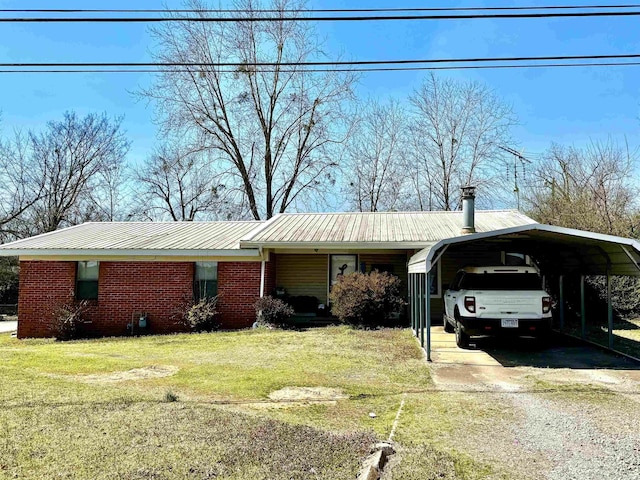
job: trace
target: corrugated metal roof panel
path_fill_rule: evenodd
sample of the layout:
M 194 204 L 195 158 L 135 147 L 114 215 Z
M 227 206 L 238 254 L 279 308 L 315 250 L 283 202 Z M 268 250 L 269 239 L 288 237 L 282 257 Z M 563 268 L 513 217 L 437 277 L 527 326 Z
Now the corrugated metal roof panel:
M 158 252 L 193 251 L 238 251 L 241 247 L 250 248 L 274 245 L 309 246 L 321 244 L 361 248 L 365 248 L 369 244 L 379 247 L 386 245 L 390 248 L 421 248 L 427 244 L 447 238 L 460 236 L 463 220 L 461 212 L 395 212 L 391 213 L 334 213 L 312 214 L 281 214 L 266 222 L 134 222 L 88 223 L 0 246 L 0 252 L 5 255 L 18 251 L 26 252 L 63 251 L 108 251 L 112 253 L 141 251 Z M 476 228 L 479 233 L 536 223 L 531 219 L 515 210 L 475 211 Z
M 243 239 L 242 244 L 259 244 L 267 246 L 271 243 L 384 243 L 431 242 L 460 235 L 463 222 L 462 212 L 401 212 L 379 213 L 337 213 L 283 214 L 272 219 L 265 227 Z M 476 231 L 483 232 L 536 223 L 534 220 L 514 210 L 502 210 L 498 211 L 475 211 Z
M 264 222 L 252 221 L 250 222 L 173 222 L 169 223 L 149 222 L 92 222 L 21 240 L 0 246 L 0 250 L 168 250 L 239 250 L 239 240 Z

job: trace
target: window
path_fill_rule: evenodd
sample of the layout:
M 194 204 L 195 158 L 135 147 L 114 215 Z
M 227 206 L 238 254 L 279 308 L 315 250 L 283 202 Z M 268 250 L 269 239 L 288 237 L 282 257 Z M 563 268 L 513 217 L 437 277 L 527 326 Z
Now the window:
M 76 298 L 81 300 L 90 299 L 98 299 L 99 262 L 95 261 L 81 261 L 77 263 L 76 282 Z
M 461 281 L 464 274 L 464 272 L 463 271 L 459 271 L 454 278 L 453 282 L 451 284 L 450 289 L 456 291 L 460 289 L 459 285 Z
M 394 274 L 394 265 L 392 264 L 373 264 L 371 268 L 371 271 L 376 271 L 376 270 L 381 273 L 387 273 Z
M 531 264 L 529 256 L 521 253 L 511 252 L 502 252 L 502 261 L 503 265 L 510 266 L 526 266 Z
M 357 264 L 357 255 L 330 255 L 330 288 L 337 283 L 340 276 L 356 272 Z
M 541 290 L 541 278 L 535 273 L 475 273 L 466 273 L 463 277 L 461 283 L 461 288 L 468 290 L 501 290 L 514 291 L 537 290 Z
M 211 298 L 217 295 L 218 278 L 217 277 L 217 262 L 196 262 L 195 268 L 194 296 L 197 301 L 203 298 Z

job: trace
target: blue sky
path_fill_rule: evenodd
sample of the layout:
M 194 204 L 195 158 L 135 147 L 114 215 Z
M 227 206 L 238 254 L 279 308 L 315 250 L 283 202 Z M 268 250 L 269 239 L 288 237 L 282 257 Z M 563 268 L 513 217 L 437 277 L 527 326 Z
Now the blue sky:
M 483 20 L 424 22 L 400 22 L 324 23 L 318 26 L 328 54 L 353 59 L 384 59 L 531 55 L 529 56 L 640 53 L 639 17 L 605 18 L 589 19 Z M 554 142 L 577 145 L 609 137 L 622 141 L 626 139 L 633 148 L 640 144 L 640 67 L 563 68 L 561 69 L 495 70 L 444 72 L 440 75 L 482 81 L 512 105 L 521 123 L 514 131 L 514 145 L 534 157 Z M 135 97 L 131 92 L 153 81 L 150 74 L 0 74 L 0 109 L 2 113 L 2 130 L 6 134 L 15 128 L 39 128 L 48 120 L 60 118 L 65 110 L 74 110 L 80 113 L 99 112 L 125 116 L 124 127 L 133 143 L 129 161 L 136 163 L 148 155 L 156 141 L 156 130 L 153 124 L 153 108 Z M 115 61 L 134 62 L 150 60 L 151 39 L 144 24 L 3 24 L 0 30 L 0 58 L 2 62 L 46 62 Z M 399 72 L 395 73 L 369 73 L 362 77 L 357 93 L 362 96 L 406 98 L 425 76 L 426 72 Z M 80 8 L 85 7 L 131 8 L 131 2 L 123 0 L 96 1 L 62 0 L 51 1 L 0 0 L 0 8 Z M 425 1 L 405 0 L 398 2 L 375 0 L 359 1 L 311 0 L 310 6 L 320 8 L 426 6 Z M 454 2 L 428 2 L 428 6 L 498 6 L 527 5 L 534 2 L 484 2 L 467 0 Z M 162 8 L 162 1 L 136 0 L 135 8 Z M 168 6 L 179 7 L 180 1 L 168 1 Z M 584 0 L 559 4 L 583 4 Z

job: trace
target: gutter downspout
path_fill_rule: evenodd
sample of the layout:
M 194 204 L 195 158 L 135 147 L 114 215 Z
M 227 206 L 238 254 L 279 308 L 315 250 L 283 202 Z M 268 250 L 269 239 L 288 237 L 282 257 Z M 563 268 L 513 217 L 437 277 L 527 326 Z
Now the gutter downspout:
M 259 290 L 260 298 L 264 298 L 265 280 L 266 261 L 264 260 L 263 251 L 262 247 L 259 247 L 260 256 L 263 258 L 261 262 L 260 286 L 260 292 Z

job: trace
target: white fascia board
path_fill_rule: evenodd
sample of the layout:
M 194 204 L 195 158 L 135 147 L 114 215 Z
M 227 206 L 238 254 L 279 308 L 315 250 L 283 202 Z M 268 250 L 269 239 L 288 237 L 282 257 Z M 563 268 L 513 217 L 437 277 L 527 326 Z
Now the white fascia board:
M 285 242 L 257 242 L 241 241 L 240 248 L 275 248 L 306 249 L 312 251 L 315 249 L 352 250 L 365 250 L 380 249 L 399 250 L 422 249 L 434 243 L 433 241 L 417 242 Z
M 192 249 L 188 250 L 166 249 L 86 249 L 17 249 L 0 248 L 0 256 L 37 256 L 41 257 L 54 256 L 77 256 L 124 257 L 128 256 L 137 257 L 153 256 L 174 257 L 216 256 L 223 257 L 260 257 L 262 253 L 257 249 L 216 250 Z

